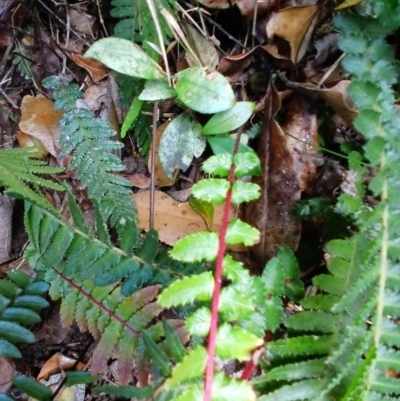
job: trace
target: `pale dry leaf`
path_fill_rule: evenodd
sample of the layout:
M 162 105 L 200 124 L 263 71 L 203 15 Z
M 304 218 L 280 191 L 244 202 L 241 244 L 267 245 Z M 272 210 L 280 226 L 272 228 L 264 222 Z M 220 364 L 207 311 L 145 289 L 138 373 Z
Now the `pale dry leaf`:
M 316 17 L 319 6 L 315 5 L 289 7 L 281 10 L 273 15 L 268 22 L 266 28 L 266 32 L 269 39 L 271 39 L 276 35 L 289 42 L 291 52 L 290 57 L 291 61 L 296 64 L 300 61 L 306 52 L 309 42 L 311 38 L 316 21 L 317 21 Z
M 159 191 L 155 191 L 155 205 L 154 228 L 158 231 L 160 240 L 168 245 L 172 246 L 180 239 L 187 235 L 203 231 L 208 231 L 204 219 L 196 212 L 192 208 L 187 202 L 181 204 L 168 195 Z M 149 219 L 150 191 L 145 191 L 130 195 L 136 204 L 138 215 L 138 227 L 146 231 L 149 231 Z M 223 212 L 223 206 L 215 206 L 214 216 L 213 231 L 218 232 L 220 231 Z M 236 209 L 232 207 L 230 214 L 230 220 L 235 217 Z
M 81 33 L 89 35 L 93 38 L 94 30 L 93 32 L 95 21 L 96 23 L 96 18 L 92 15 L 88 13 L 84 12 L 84 10 L 80 9 L 69 8 L 68 12 L 70 20 L 70 25 L 77 31 Z
M 45 362 L 40 371 L 37 377 L 37 381 L 44 379 L 48 379 L 50 376 L 60 372 L 61 371 L 69 370 L 75 365 L 76 361 L 75 359 L 64 356 L 61 352 L 57 352 Z M 76 370 L 81 370 L 84 366 L 82 363 L 78 363 Z
M 61 134 L 62 130 L 59 124 L 61 118 L 64 112 L 61 110 L 55 110 L 53 101 L 50 100 L 40 94 L 35 97 L 27 95 L 22 99 L 21 110 L 21 119 L 18 127 L 25 133 L 41 141 L 43 145 L 52 156 L 57 157 L 57 142 Z
M 13 363 L 11 359 L 7 358 L 0 358 L 0 393 L 5 393 L 11 386 L 12 385 L 11 381 L 12 379 L 15 375 L 15 368 Z
M 0 264 L 3 264 L 11 259 L 11 250 L 12 228 L 12 219 L 14 203 L 14 199 L 0 193 Z
M 108 75 L 108 72 L 105 66 L 100 62 L 96 60 L 87 58 L 75 53 L 72 53 L 72 57 L 75 63 L 80 67 L 84 68 L 90 75 L 93 81 L 96 82 L 100 81 Z
M 117 175 L 129 180 L 135 188 L 145 189 L 150 187 L 151 179 L 148 177 L 142 174 L 132 174 L 118 173 Z

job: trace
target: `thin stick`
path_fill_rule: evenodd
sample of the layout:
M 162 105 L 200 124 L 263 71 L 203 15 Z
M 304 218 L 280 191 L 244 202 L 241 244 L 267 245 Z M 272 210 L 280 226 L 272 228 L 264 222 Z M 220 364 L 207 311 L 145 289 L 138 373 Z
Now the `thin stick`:
M 151 157 L 151 174 L 150 197 L 150 206 L 149 225 L 150 229 L 154 227 L 154 213 L 155 191 L 155 170 L 156 148 L 156 135 L 157 131 L 158 111 L 158 102 L 155 102 L 153 109 L 152 134 Z

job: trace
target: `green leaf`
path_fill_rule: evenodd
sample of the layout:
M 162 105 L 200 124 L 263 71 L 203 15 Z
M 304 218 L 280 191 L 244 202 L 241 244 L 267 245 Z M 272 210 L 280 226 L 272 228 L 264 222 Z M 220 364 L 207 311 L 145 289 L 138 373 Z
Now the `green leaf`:
M 251 357 L 251 351 L 263 344 L 263 339 L 257 337 L 251 333 L 239 327 L 233 327 L 227 323 L 220 325 L 217 334 L 216 354 L 223 359 L 237 359 L 241 361 L 249 360 Z
M 226 153 L 233 154 L 234 149 L 235 145 L 235 140 L 231 137 L 208 137 L 207 140 L 214 154 Z M 255 154 L 254 150 L 248 146 L 241 143 L 239 146 L 238 152 L 251 152 Z
M 26 274 L 19 270 L 14 269 L 12 270 L 7 270 L 6 275 L 7 273 L 8 277 L 20 287 L 24 288 L 28 286 L 32 281 L 32 278 Z
M 96 394 L 104 393 L 115 396 L 120 397 L 132 399 L 130 398 L 144 399 L 151 397 L 154 391 L 154 387 L 150 386 L 143 387 L 114 385 L 112 386 L 98 386 L 92 389 L 92 392 Z
M 241 292 L 237 289 L 232 286 L 228 286 L 230 287 L 223 288 L 221 292 L 221 296 L 219 306 L 219 312 L 227 316 L 227 320 L 231 321 L 245 319 L 249 317 L 250 313 L 255 310 L 255 305 L 249 295 Z
M 19 287 L 11 281 L 7 280 L 0 280 L 0 294 L 11 300 L 15 298 L 16 296 L 22 292 L 21 288 Z
M 184 105 L 197 112 L 205 114 L 214 114 L 231 108 L 235 103 L 235 97 L 230 84 L 224 76 L 217 72 L 212 73 L 207 75 L 203 67 L 194 67 L 183 70 L 173 76 L 177 81 L 175 89 L 178 98 Z
M 222 154 L 215 155 L 210 157 L 203 163 L 202 168 L 206 173 L 214 175 L 218 175 L 222 177 L 227 177 L 229 174 L 232 162 L 232 155 L 228 153 L 220 153 Z
M 170 378 L 165 382 L 165 386 L 166 390 L 173 389 L 177 385 L 188 379 L 192 379 L 197 377 L 201 377 L 204 373 L 206 367 L 207 357 L 207 353 L 206 349 L 202 346 L 198 346 L 194 349 L 189 351 L 185 357 L 183 358 L 182 362 L 176 365 L 173 370 Z
M 201 307 L 194 312 L 188 317 L 186 318 L 185 322 L 185 326 L 188 331 L 192 336 L 196 336 L 205 337 L 209 333 L 210 327 L 211 317 L 211 313 L 209 309 L 205 307 Z
M 4 394 L 1 394 L 0 392 L 0 401 L 15 401 L 15 400 L 11 398 Z
M 121 138 L 125 138 L 126 134 L 131 127 L 138 116 L 139 115 L 142 108 L 143 101 L 142 100 L 135 97 L 132 102 L 129 110 L 126 116 L 122 125 L 120 134 Z M 152 81 L 146 81 L 149 82 L 154 82 Z
M 214 377 L 212 392 L 213 400 L 222 401 L 255 401 L 257 397 L 249 381 L 245 380 L 240 380 L 226 377 L 223 373 L 217 372 Z
M 0 337 L 8 341 L 16 343 L 35 343 L 35 338 L 33 333 L 17 324 L 12 322 L 0 321 Z
M 26 287 L 23 292 L 24 295 L 41 295 L 45 293 L 49 290 L 50 286 L 49 284 L 43 281 L 36 281 L 38 282 L 33 282 Z
M 233 160 L 234 165 L 235 163 L 235 177 L 242 177 L 246 175 L 259 176 L 261 175 L 261 166 L 260 161 L 256 153 L 250 152 L 241 152 L 234 155 Z
M 196 300 L 207 300 L 211 299 L 214 286 L 214 279 L 212 273 L 207 271 L 201 274 L 183 278 L 174 282 L 161 293 L 158 298 L 158 302 L 162 307 L 168 308 L 179 305 L 183 305 L 192 303 Z
M 108 67 L 120 73 L 139 78 L 152 80 L 153 79 L 161 79 L 165 74 L 162 70 L 140 47 L 128 40 L 113 37 L 108 38 L 104 38 L 97 41 L 88 49 L 84 56 L 98 60 Z
M 65 382 L 66 387 L 70 387 L 76 385 L 83 384 L 87 384 L 95 382 L 101 379 L 102 377 L 101 375 L 93 376 L 90 372 L 84 371 L 73 371 L 69 372 L 66 372 L 66 384 Z
M 202 232 L 188 235 L 177 242 L 171 251 L 172 258 L 185 262 L 209 261 L 213 261 L 217 256 L 219 240 L 218 234 L 214 232 L 210 233 Z
M 16 323 L 20 323 L 25 325 L 34 324 L 40 322 L 41 320 L 40 316 L 35 312 L 29 309 L 15 307 L 5 308 L 1 316 L 1 319 L 7 321 L 12 321 Z
M 243 267 L 243 263 L 234 260 L 231 255 L 225 255 L 223 263 L 223 275 L 225 276 L 235 284 L 240 285 L 244 287 L 249 287 L 251 284 L 252 278 L 251 278 L 248 270 Z
M 47 300 L 40 296 L 34 295 L 21 295 L 14 300 L 13 306 L 18 307 L 24 308 L 28 308 L 34 310 L 38 310 L 46 308 L 50 305 L 49 304 Z
M 19 376 L 12 379 L 12 383 L 21 390 L 28 395 L 33 398 L 39 401 L 50 401 L 53 397 L 53 393 L 51 389 L 29 377 L 23 376 Z
M 255 104 L 252 102 L 237 102 L 233 107 L 225 111 L 215 114 L 211 118 L 203 128 L 203 134 L 208 135 L 223 134 L 232 131 L 241 126 L 249 119 L 252 114 L 254 110 Z
M 216 204 L 220 205 L 224 203 L 226 199 L 227 192 L 229 189 L 230 185 L 228 181 L 224 179 L 213 179 L 209 178 L 207 179 L 203 179 L 196 183 L 192 188 L 191 194 L 195 197 L 203 200 L 207 202 Z
M 173 358 L 174 358 L 175 362 L 181 362 L 186 353 L 185 349 L 176 333 L 174 331 L 168 323 L 164 320 L 163 321 L 163 325 L 164 335 L 170 351 Z
M 237 205 L 241 203 L 248 202 L 260 198 L 260 186 L 254 183 L 241 181 L 241 180 L 235 181 L 232 189 L 233 193 L 232 194 L 232 203 L 237 204 Z
M 143 90 L 140 94 L 138 99 L 142 101 L 157 101 L 172 98 L 176 96 L 174 89 L 170 87 L 168 82 L 165 78 L 160 80 L 149 80 L 145 82 L 145 85 Z
M 171 363 L 165 353 L 161 349 L 146 332 L 143 332 L 142 335 L 143 342 L 145 346 L 146 351 L 150 356 L 156 365 L 161 371 L 164 377 L 168 377 L 171 373 L 172 367 Z
M 198 199 L 193 196 L 189 196 L 189 203 L 192 208 L 203 217 L 209 231 L 213 230 L 212 229 L 214 214 L 214 208 L 212 204 L 208 202 Z
M 7 341 L 0 339 L 0 358 L 10 357 L 11 358 L 22 358 L 22 355 L 18 348 L 14 346 L 14 345 Z
M 161 164 L 164 171 L 169 178 L 172 178 L 174 171 L 179 168 L 185 172 L 190 165 L 194 156 L 199 157 L 206 147 L 206 141 L 201 132 L 201 127 L 199 123 L 191 119 L 187 112 L 181 114 L 171 121 L 163 132 L 160 142 L 158 151 Z
M 260 236 L 260 232 L 255 228 L 246 223 L 239 219 L 235 219 L 229 223 L 226 236 L 226 243 L 232 245 L 239 244 L 237 243 L 242 243 L 246 246 L 251 246 L 258 242 Z

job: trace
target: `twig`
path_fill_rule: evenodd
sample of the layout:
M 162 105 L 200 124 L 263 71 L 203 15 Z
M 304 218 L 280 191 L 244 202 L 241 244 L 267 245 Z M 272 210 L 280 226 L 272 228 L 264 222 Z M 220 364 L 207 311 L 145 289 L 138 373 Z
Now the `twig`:
M 157 131 L 158 111 L 158 102 L 155 102 L 153 108 L 152 135 L 151 158 L 151 174 L 150 197 L 150 208 L 149 225 L 150 229 L 154 227 L 154 213 L 155 191 L 155 174 L 156 152 L 156 135 Z

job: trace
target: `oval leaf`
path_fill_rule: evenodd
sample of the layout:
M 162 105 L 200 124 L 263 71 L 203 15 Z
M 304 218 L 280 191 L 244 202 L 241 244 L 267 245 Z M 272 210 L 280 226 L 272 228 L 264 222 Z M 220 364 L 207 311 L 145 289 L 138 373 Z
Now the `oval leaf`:
M 148 79 L 148 80 L 161 79 L 165 75 L 161 68 L 138 46 L 130 41 L 125 39 L 111 37 L 98 40 L 87 51 L 84 56 L 98 60 L 108 67 L 120 73 L 139 78 Z
M 155 101 L 167 99 L 172 98 L 176 96 L 174 89 L 170 87 L 168 81 L 165 79 L 161 80 L 150 80 L 146 81 L 144 89 L 139 96 L 139 100 L 146 101 Z
M 17 387 L 28 395 L 35 399 L 39 401 L 47 401 L 53 399 L 53 393 L 51 389 L 40 383 L 31 378 L 24 376 L 19 376 L 12 379 L 12 383 Z
M 172 178 L 175 169 L 181 168 L 184 172 L 190 165 L 194 155 L 199 156 L 204 150 L 207 142 L 202 137 L 200 124 L 192 120 L 187 113 L 182 113 L 173 120 L 170 123 L 164 131 L 161 138 L 158 152 L 160 161 L 163 169 L 168 178 Z
M 196 183 L 192 188 L 192 195 L 195 197 L 207 202 L 216 204 L 221 205 L 225 202 L 226 198 L 230 185 L 228 181 L 224 179 L 204 179 Z
M 227 110 L 235 104 L 235 98 L 231 87 L 227 79 L 219 73 L 215 72 L 207 75 L 202 67 L 194 67 L 182 71 L 176 74 L 177 83 L 175 89 L 179 100 L 188 107 L 195 111 L 205 114 L 212 114 Z
M 35 343 L 35 338 L 33 333 L 17 324 L 12 322 L 0 321 L 0 337 L 11 342 L 18 343 L 22 342 L 25 343 Z
M 211 117 L 211 118 L 203 128 L 203 134 L 207 135 L 211 135 L 220 134 L 226 133 L 236 129 L 243 125 L 250 117 L 253 113 L 255 106 L 253 102 L 238 102 L 231 108 L 225 111 L 218 113 Z

